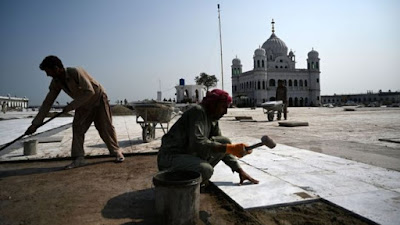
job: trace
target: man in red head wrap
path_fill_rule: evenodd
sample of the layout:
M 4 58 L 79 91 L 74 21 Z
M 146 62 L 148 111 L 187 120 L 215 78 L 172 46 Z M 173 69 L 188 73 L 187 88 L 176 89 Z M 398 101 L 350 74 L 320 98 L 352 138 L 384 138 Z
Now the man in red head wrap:
M 237 162 L 236 157 L 242 157 L 252 152 L 244 150 L 246 145 L 242 143 L 236 144 L 231 144 L 231 141 L 226 137 L 222 136 L 219 128 L 218 121 L 223 115 L 227 113 L 227 109 L 232 100 L 228 93 L 219 89 L 215 89 L 205 95 L 201 103 L 192 107 L 183 114 L 179 119 L 171 128 L 168 133 L 163 136 L 160 150 L 158 154 L 158 167 L 160 171 L 167 170 L 184 170 L 195 171 L 201 173 L 204 184 L 211 178 L 215 165 L 221 160 L 235 172 L 239 173 L 240 184 L 247 180 L 257 185 L 258 180 L 255 180 L 244 171 Z

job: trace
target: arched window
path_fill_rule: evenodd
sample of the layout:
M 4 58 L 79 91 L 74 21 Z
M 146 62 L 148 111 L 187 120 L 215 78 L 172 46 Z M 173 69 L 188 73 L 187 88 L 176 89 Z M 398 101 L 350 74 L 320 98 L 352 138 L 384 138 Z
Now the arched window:
M 298 85 L 297 80 L 294 80 L 294 86 L 297 87 Z
M 263 81 L 262 84 L 264 91 L 265 89 L 265 81 Z
M 316 68 L 319 69 L 319 64 L 320 63 L 316 62 Z
M 299 86 L 302 87 L 303 87 L 303 80 L 299 80 Z
M 275 85 L 275 80 L 274 79 L 270 79 L 269 82 L 269 86 L 274 87 Z
M 257 60 L 257 68 L 260 68 L 260 60 Z
M 264 60 L 262 60 L 262 66 L 264 69 L 265 65 Z
M 315 68 L 314 62 L 311 62 L 311 65 L 312 69 L 316 69 Z
M 307 64 L 307 69 L 310 69 L 310 63 Z
M 259 80 L 258 82 L 258 90 L 262 89 L 261 88 L 261 84 Z
M 308 85 L 307 84 L 307 80 L 304 81 L 304 86 L 307 87 Z
M 292 80 L 289 80 L 289 87 L 292 87 Z

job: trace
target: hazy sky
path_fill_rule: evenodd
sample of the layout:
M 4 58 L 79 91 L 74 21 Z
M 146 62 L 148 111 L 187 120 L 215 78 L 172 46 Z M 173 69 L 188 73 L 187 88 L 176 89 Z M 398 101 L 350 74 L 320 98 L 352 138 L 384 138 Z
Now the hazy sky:
M 161 88 L 164 98 L 174 98 L 175 87 L 183 77 L 187 84 L 194 84 L 194 77 L 203 72 L 214 75 L 221 81 L 217 3 L 221 4 L 221 13 L 223 48 L 224 80 L 224 88 L 231 93 L 231 62 L 236 55 L 241 59 L 244 71 L 252 70 L 254 50 L 264 43 L 271 34 L 271 19 L 275 20 L 275 33 L 296 55 L 296 68 L 306 68 L 307 53 L 313 48 L 318 51 L 321 61 L 321 94 L 365 93 L 368 89 L 377 93 L 378 89 L 400 91 L 400 75 L 397 67 L 400 56 L 400 0 L 333 0 L 329 1 L 313 0 L 291 1 L 253 0 L 228 0 L 224 1 L 202 0 L 157 0 L 67 0 L 0 0 L 0 95 L 25 96 L 29 98 L 31 105 L 40 105 L 47 92 L 50 79 L 38 67 L 44 57 L 51 54 L 58 55 L 66 66 L 82 66 L 104 86 L 112 102 L 125 99 L 131 101 L 156 98 L 156 92 Z M 63 104 L 70 99 L 64 94 L 59 96 L 59 102 Z

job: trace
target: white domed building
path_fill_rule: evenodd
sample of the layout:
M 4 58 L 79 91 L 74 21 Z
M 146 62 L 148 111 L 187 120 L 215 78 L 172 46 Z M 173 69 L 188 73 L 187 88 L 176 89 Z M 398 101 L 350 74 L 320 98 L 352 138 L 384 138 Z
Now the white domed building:
M 307 69 L 295 69 L 295 55 L 291 50 L 288 54 L 288 48 L 284 42 L 276 36 L 274 28 L 274 22 L 272 19 L 272 33 L 269 39 L 260 47 L 255 50 L 253 58 L 254 63 L 253 70 L 242 72 L 242 65 L 240 59 L 236 57 L 232 62 L 232 88 L 233 104 L 240 106 L 260 106 L 263 102 L 275 100 L 276 91 L 278 80 L 283 80 L 287 88 L 288 102 L 289 106 L 320 106 L 320 61 L 318 52 L 312 49 L 308 54 L 307 65 Z

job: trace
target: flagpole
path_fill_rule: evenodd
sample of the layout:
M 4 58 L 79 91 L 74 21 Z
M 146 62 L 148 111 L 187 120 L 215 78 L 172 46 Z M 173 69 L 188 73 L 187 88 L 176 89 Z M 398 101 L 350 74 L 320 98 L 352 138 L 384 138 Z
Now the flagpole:
M 218 13 L 219 25 L 219 29 L 220 45 L 220 49 L 221 65 L 221 70 L 222 86 L 222 90 L 224 90 L 224 86 L 223 71 L 223 63 L 222 46 L 222 42 L 221 27 L 220 10 L 220 6 L 218 3 L 217 7 L 218 5 Z

